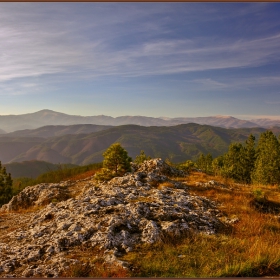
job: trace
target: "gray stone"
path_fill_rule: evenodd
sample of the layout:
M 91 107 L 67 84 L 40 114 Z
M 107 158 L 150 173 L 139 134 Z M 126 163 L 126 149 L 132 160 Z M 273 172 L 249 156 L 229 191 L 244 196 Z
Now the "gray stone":
M 218 217 L 219 213 L 215 203 L 204 197 L 190 195 L 185 185 L 172 179 L 176 176 L 187 176 L 183 172 L 167 165 L 162 159 L 154 159 L 145 162 L 139 166 L 134 167 L 134 173 L 129 173 L 122 177 L 113 178 L 112 180 L 95 185 L 91 178 L 81 181 L 85 186 L 82 191 L 77 197 L 54 203 L 50 202 L 41 209 L 32 214 L 30 220 L 24 230 L 9 232 L 9 244 L 0 243 L 1 252 L 6 252 L 0 255 L 0 276 L 7 277 L 8 273 L 21 266 L 25 268 L 22 273 L 16 274 L 17 277 L 30 277 L 38 275 L 45 277 L 57 277 L 69 266 L 77 261 L 64 258 L 64 252 L 75 249 L 76 246 L 86 245 L 105 250 L 104 260 L 109 263 L 115 263 L 127 268 L 127 264 L 117 259 L 123 253 L 133 251 L 136 245 L 143 243 L 151 244 L 160 241 L 164 235 L 179 236 L 188 232 L 203 232 L 207 234 L 214 234 L 221 223 Z M 20 207 L 20 201 L 24 201 L 23 208 L 38 205 L 43 205 L 61 191 L 65 191 L 66 187 L 74 184 L 64 182 L 57 184 L 41 184 L 24 189 L 18 196 L 2 207 L 2 211 L 8 211 Z M 163 186 L 156 188 L 161 182 L 169 182 L 174 187 L 170 188 Z M 7 258 L 13 259 L 13 264 L 6 262 Z M 24 267 L 29 264 L 34 264 L 35 267 Z

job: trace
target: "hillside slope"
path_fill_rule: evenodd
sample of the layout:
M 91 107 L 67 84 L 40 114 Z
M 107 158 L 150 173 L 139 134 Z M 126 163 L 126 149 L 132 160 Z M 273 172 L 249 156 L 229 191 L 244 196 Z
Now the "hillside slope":
M 40 137 L 47 138 L 66 135 L 71 134 L 87 134 L 104 130 L 109 128 L 113 126 L 111 126 L 87 124 L 79 124 L 75 125 L 51 125 L 45 126 L 35 129 L 31 129 L 19 130 L 5 134 L 4 137 Z
M 6 167 L 6 169 L 7 173 L 11 173 L 12 177 L 13 178 L 26 177 L 31 178 L 35 178 L 39 176 L 41 174 L 48 172 L 52 170 L 56 170 L 62 168 L 62 166 L 58 164 L 53 164 L 49 162 L 33 160 L 30 161 L 16 162 L 15 162 L 8 164 L 6 164 L 2 165 Z M 67 165 L 67 167 L 73 167 L 76 165 Z
M 10 138 L 0 137 L 0 149 L 6 156 L 1 158 L 2 163 L 27 161 L 32 160 L 39 160 L 54 163 L 88 164 L 94 162 L 101 162 L 103 158 L 102 154 L 112 143 L 119 142 L 128 152 L 130 156 L 134 158 L 143 149 L 147 155 L 154 157 L 168 158 L 175 162 L 180 162 L 189 159 L 194 159 L 201 153 L 211 153 L 214 157 L 222 154 L 226 152 L 231 142 L 241 142 L 245 141 L 250 133 L 252 133 L 257 136 L 266 130 L 262 128 L 240 129 L 227 129 L 205 125 L 191 124 L 165 127 L 145 127 L 134 125 L 128 125 L 109 128 L 95 133 L 85 134 L 65 135 L 46 139 L 42 138 L 34 138 L 33 142 L 26 140 L 31 138 L 24 137 Z M 16 147 L 19 152 L 15 153 Z M 280 130 L 276 127 L 275 130 Z

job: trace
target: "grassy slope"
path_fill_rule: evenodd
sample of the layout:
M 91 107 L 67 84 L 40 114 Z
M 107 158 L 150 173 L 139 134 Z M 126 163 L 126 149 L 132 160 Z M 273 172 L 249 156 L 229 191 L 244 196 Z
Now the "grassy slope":
M 280 229 L 279 218 L 274 217 L 276 213 L 263 213 L 251 206 L 252 196 L 251 191 L 260 187 L 268 196 L 268 200 L 276 203 L 280 213 L 280 198 L 279 189 L 275 186 L 252 186 L 238 185 L 231 182 L 225 182 L 231 185 L 235 189 L 233 191 L 223 190 L 212 188 L 207 189 L 195 186 L 195 181 L 206 181 L 217 178 L 197 173 L 190 176 L 187 180 L 192 194 L 201 195 L 216 201 L 221 205 L 219 207 L 229 218 L 238 217 L 240 221 L 227 228 L 221 229 L 219 233 L 213 236 L 203 235 L 195 235 L 185 238 L 166 239 L 164 243 L 161 244 L 141 246 L 134 252 L 128 253 L 123 259 L 133 263 L 134 270 L 130 276 L 135 277 L 232 277 L 240 276 L 245 277 L 273 276 L 280 276 Z M 220 181 L 224 179 L 218 178 Z
M 275 218 L 277 213 L 268 213 L 262 212 L 253 207 L 251 203 L 253 200 L 252 191 L 257 188 L 262 190 L 267 196 L 269 201 L 273 201 L 278 207 L 278 216 L 280 212 L 280 197 L 279 188 L 275 186 L 257 186 L 236 184 L 232 181 L 200 173 L 194 173 L 186 178 L 176 178 L 187 183 L 191 194 L 204 196 L 217 202 L 221 211 L 230 218 L 238 217 L 239 221 L 231 225 L 220 229 L 217 235 L 191 234 L 187 237 L 163 237 L 165 242 L 151 245 L 139 245 L 135 250 L 124 255 L 121 259 L 130 263 L 133 271 L 127 271 L 117 266 L 109 266 L 104 264 L 96 248 L 82 247 L 68 253 L 67 257 L 77 259 L 81 262 L 74 265 L 60 277 L 162 277 L 186 278 L 199 277 L 251 277 L 280 276 L 280 229 L 279 218 Z M 196 182 L 207 182 L 214 179 L 232 187 L 233 190 L 197 187 Z M 94 265 L 94 269 L 90 268 L 89 263 Z
M 125 255 L 122 259 L 130 262 L 133 268 L 130 272 L 116 266 L 105 265 L 95 248 L 83 247 L 70 251 L 68 257 L 80 260 L 82 263 L 72 266 L 62 277 L 182 277 L 233 277 L 238 276 L 247 277 L 280 276 L 280 225 L 279 221 L 280 207 L 280 194 L 278 186 L 259 186 L 235 184 L 232 180 L 211 176 L 201 173 L 193 173 L 186 178 L 177 178 L 177 180 L 186 182 L 189 187 L 190 194 L 204 196 L 218 202 L 218 208 L 229 218 L 237 217 L 240 221 L 222 229 L 215 235 L 198 234 L 180 238 L 165 237 L 164 242 L 160 244 L 148 245 L 140 245 L 132 252 Z M 73 171 L 66 173 L 58 171 L 50 172 L 38 178 L 42 182 L 54 182 L 67 179 L 82 179 L 95 173 L 102 166 L 97 164 L 91 166 L 68 169 Z M 251 192 L 259 188 L 266 196 L 269 201 L 278 207 L 275 213 L 260 211 L 252 206 L 253 196 Z M 218 189 L 214 187 L 205 188 L 196 186 L 196 182 L 207 182 L 213 179 L 233 188 L 233 190 L 223 189 Z M 88 263 L 94 264 L 95 268 L 91 269 Z
M 34 137 L 28 137 L 24 138 L 16 137 L 0 137 L 0 160 L 2 163 L 6 163 L 10 161 L 13 158 L 27 151 L 33 147 L 45 141 L 45 139 L 44 138 Z
M 56 183 L 61 181 L 72 180 L 77 180 L 86 178 L 93 175 L 102 168 L 103 163 L 94 163 L 89 165 L 81 166 L 74 166 L 69 164 L 67 165 L 58 165 L 57 168 L 41 174 L 36 178 L 21 177 L 13 179 L 13 185 L 12 187 L 13 191 L 14 196 L 26 187 L 34 185 L 41 183 Z

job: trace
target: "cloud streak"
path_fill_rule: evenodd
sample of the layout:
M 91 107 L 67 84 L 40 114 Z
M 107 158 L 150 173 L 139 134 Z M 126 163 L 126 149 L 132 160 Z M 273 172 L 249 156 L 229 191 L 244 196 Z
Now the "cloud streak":
M 10 14 L 15 13 L 19 20 L 12 22 L 6 17 L 0 19 L 0 81 L 7 81 L 20 78 L 37 77 L 44 75 L 52 75 L 67 74 L 71 79 L 75 76 L 80 78 L 85 77 L 97 78 L 103 76 L 136 77 L 151 75 L 162 75 L 244 67 L 255 67 L 267 64 L 280 58 L 280 34 L 250 39 L 234 39 L 217 37 L 214 41 L 206 36 L 194 38 L 153 38 L 143 34 L 151 28 L 152 32 L 165 33 L 158 22 L 149 21 L 141 31 L 140 24 L 145 14 L 143 10 L 131 9 L 127 16 L 120 17 L 120 10 L 115 17 L 113 11 L 106 12 L 112 16 L 108 22 L 96 13 L 90 18 L 81 14 L 71 19 L 71 8 L 69 13 L 65 12 L 60 20 L 58 13 L 52 15 L 51 20 L 40 21 L 40 13 L 35 17 L 27 18 L 25 12 L 18 10 L 14 12 L 10 9 Z M 126 39 L 136 31 L 144 38 L 136 44 L 131 43 L 131 38 Z M 120 30 L 120 26 L 135 24 L 135 29 L 128 28 Z M 115 30 L 119 41 L 123 39 L 124 43 L 118 46 L 116 42 Z M 151 10 L 151 15 L 155 14 L 156 10 Z M 129 40 L 129 44 L 125 44 L 125 40 Z M 100 31 L 104 27 L 105 33 Z M 165 20 L 161 17 L 161 22 Z

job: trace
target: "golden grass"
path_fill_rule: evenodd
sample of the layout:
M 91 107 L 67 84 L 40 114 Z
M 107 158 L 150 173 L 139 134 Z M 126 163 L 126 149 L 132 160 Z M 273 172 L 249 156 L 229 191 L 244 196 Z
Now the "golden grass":
M 185 182 L 189 187 L 189 192 L 194 195 L 204 196 L 217 202 L 220 211 L 229 218 L 238 217 L 239 222 L 225 228 L 221 228 L 216 235 L 191 234 L 187 237 L 178 238 L 166 237 L 163 243 L 148 245 L 139 245 L 134 251 L 124 255 L 122 259 L 131 263 L 133 270 L 129 272 L 121 267 L 108 265 L 104 261 L 101 254 L 91 248 L 75 248 L 73 252 L 69 252 L 67 257 L 79 260 L 77 264 L 70 266 L 69 270 L 59 277 L 62 277 L 175 277 L 251 277 L 280 276 L 280 221 L 274 213 L 265 213 L 252 206 L 255 199 L 253 192 L 260 189 L 267 201 L 275 204 L 280 203 L 280 190 L 278 186 L 247 185 L 235 184 L 233 180 L 207 175 L 203 173 L 196 172 L 185 178 L 177 178 L 178 181 Z M 207 188 L 196 186 L 196 182 L 206 182 L 210 180 L 215 180 L 233 188 L 231 190 L 213 187 Z M 15 212 L 25 214 L 39 209 L 32 208 L 19 210 Z M 160 189 L 166 187 L 174 187 L 171 183 L 166 182 L 155 186 Z M 136 201 L 153 201 L 152 197 L 140 197 Z M 8 214 L 2 213 L 3 217 Z M 87 174 L 85 177 L 91 176 Z
M 194 173 L 188 178 L 183 180 L 190 186 L 190 193 L 207 197 L 217 202 L 221 211 L 230 218 L 234 216 L 239 218 L 239 222 L 228 227 L 227 230 L 221 229 L 217 235 L 210 236 L 203 234 L 197 234 L 176 241 L 170 240 L 160 244 L 139 246 L 136 251 L 128 253 L 123 259 L 131 262 L 135 269 L 132 276 L 137 277 L 227 277 L 242 276 L 246 277 L 273 276 L 280 276 L 280 223 L 273 213 L 262 213 L 253 207 L 251 202 L 254 198 L 252 192 L 254 189 L 259 188 L 276 202 L 280 203 L 279 194 L 279 189 L 275 186 L 253 186 L 237 184 L 230 180 L 226 181 L 219 178 L 201 173 Z M 208 189 L 195 186 L 195 182 L 206 182 L 213 179 L 231 186 L 233 190 L 222 189 L 213 187 Z
M 167 182 L 160 183 L 158 186 L 158 189 L 167 188 L 174 188 L 174 184 L 170 182 L 167 181 Z
M 81 174 L 75 175 L 68 178 L 67 180 L 73 180 L 73 181 L 85 179 L 92 176 L 96 174 L 96 173 L 101 171 L 101 169 L 97 169 L 99 170 L 90 170 Z
M 103 277 L 124 278 L 130 276 L 129 271 L 125 269 L 120 266 L 114 264 L 114 265 L 107 264 L 102 257 L 103 251 L 99 250 L 95 248 L 87 247 L 82 245 L 80 248 L 68 253 L 67 256 L 68 259 L 74 259 L 78 261 L 75 265 L 70 265 L 68 270 L 62 273 L 59 277 L 100 277 L 105 278 Z

